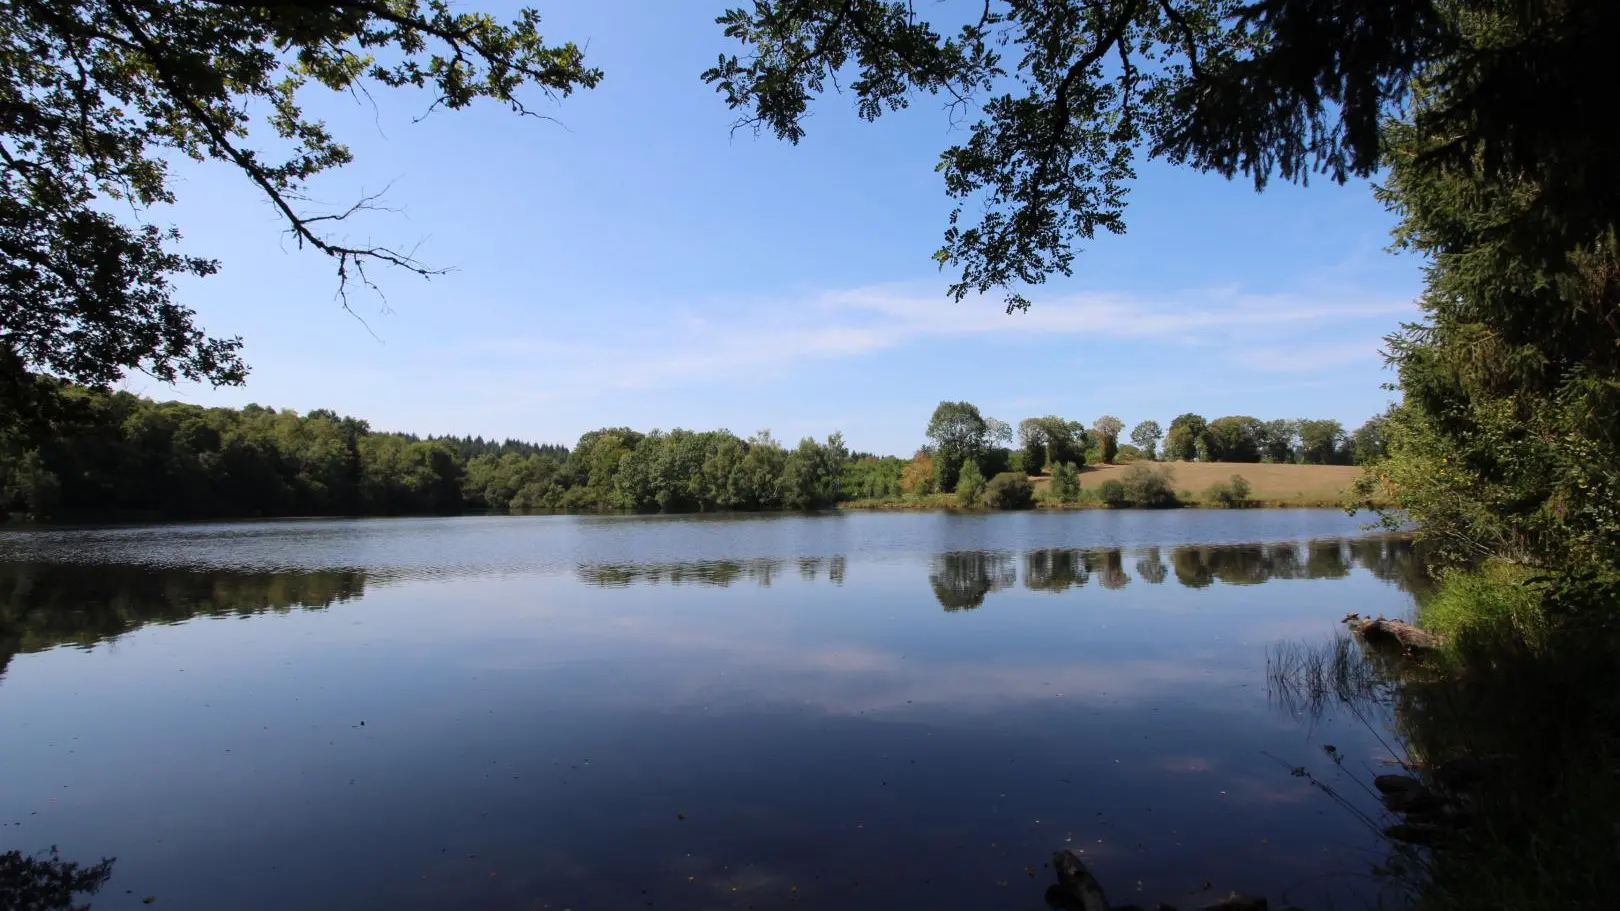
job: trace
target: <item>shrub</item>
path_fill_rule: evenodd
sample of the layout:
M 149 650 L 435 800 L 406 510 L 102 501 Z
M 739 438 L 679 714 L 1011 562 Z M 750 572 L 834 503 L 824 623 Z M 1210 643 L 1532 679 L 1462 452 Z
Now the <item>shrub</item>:
M 932 453 L 920 450 L 902 470 L 899 484 L 902 495 L 921 497 L 931 495 L 936 491 L 935 470 Z
M 1229 481 L 1233 493 L 1236 498 L 1240 500 L 1247 501 L 1252 491 L 1252 487 L 1246 479 L 1240 475 L 1234 474 Z
M 1219 508 L 1237 508 L 1249 505 L 1250 484 L 1240 475 L 1234 474 L 1228 481 L 1214 483 L 1205 490 L 1202 498 L 1206 505 Z
M 1061 503 L 1073 503 L 1079 501 L 1081 494 L 1081 486 L 1077 467 L 1072 463 L 1060 463 L 1052 467 L 1050 489 L 1052 498 Z
M 1103 482 L 1099 491 L 1102 502 L 1109 507 L 1116 508 L 1129 505 L 1130 501 L 1125 485 L 1118 480 L 1110 479 Z
M 978 505 L 980 498 L 985 486 L 984 478 L 976 461 L 972 459 L 966 459 L 963 463 L 957 481 L 955 492 L 958 504 L 969 507 Z
M 1177 505 L 1178 501 L 1172 486 L 1173 475 L 1169 466 L 1138 462 L 1132 464 L 1126 471 L 1122 484 L 1126 499 L 1134 505 L 1145 508 L 1162 508 Z
M 983 503 L 990 508 L 1005 510 L 1028 509 L 1034 505 L 1034 489 L 1025 475 L 1015 472 L 1002 472 L 990 479 L 983 492 Z

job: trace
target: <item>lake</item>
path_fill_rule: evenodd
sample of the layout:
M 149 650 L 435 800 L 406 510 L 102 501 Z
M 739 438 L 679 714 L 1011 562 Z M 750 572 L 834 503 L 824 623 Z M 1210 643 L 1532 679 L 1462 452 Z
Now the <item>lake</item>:
M 728 517 L 524 517 L 263 522 L 4 531 L 0 544 L 0 848 L 117 862 L 92 907 L 201 909 L 1042 908 L 1054 849 L 1082 847 L 1113 902 L 1192 904 L 1242 890 L 1316 909 L 1371 904 L 1380 885 L 1368 872 L 1386 854 L 1375 832 L 1291 767 L 1303 767 L 1356 808 L 1376 807 L 1360 786 L 1389 757 L 1379 719 L 1305 713 L 1267 688 L 1267 648 L 1282 640 L 1326 641 L 1344 613 L 1404 613 L 1417 567 L 1404 540 L 1362 536 L 1363 519 L 1317 510 L 962 514 L 920 512 Z

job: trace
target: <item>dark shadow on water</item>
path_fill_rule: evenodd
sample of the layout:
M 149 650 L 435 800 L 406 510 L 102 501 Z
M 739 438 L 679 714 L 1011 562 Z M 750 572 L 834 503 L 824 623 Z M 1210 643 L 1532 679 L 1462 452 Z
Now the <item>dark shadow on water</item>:
M 1594 629 L 1532 637 L 1511 628 L 1483 623 L 1460 630 L 1455 640 L 1433 652 L 1385 651 L 1343 634 L 1320 644 L 1280 643 L 1268 649 L 1268 695 L 1281 710 L 1312 721 L 1344 711 L 1377 728 L 1388 754 L 1384 769 L 1361 769 L 1358 785 L 1379 798 L 1384 811 L 1374 823 L 1386 840 L 1387 855 L 1379 868 L 1404 902 L 1418 908 L 1458 911 L 1475 908 L 1552 909 L 1613 907 L 1620 881 L 1620 701 L 1614 685 L 1620 674 L 1610 630 Z M 1384 557 L 1375 566 L 1399 579 L 1407 570 Z
M 258 572 L 108 564 L 0 563 L 0 674 L 14 654 L 35 652 L 62 645 L 92 646 L 154 623 L 178 623 L 197 617 L 249 616 L 260 613 L 322 608 L 363 597 L 368 574 L 357 570 Z

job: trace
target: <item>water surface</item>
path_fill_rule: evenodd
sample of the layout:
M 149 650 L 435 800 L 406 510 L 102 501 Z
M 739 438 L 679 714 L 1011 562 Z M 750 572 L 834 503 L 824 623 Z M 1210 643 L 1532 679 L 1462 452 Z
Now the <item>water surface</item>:
M 1366 873 L 1382 855 L 1376 836 L 1288 767 L 1301 766 L 1361 802 L 1349 772 L 1364 777 L 1388 756 L 1371 726 L 1354 717 L 1301 718 L 1267 695 L 1265 649 L 1278 639 L 1323 638 L 1346 611 L 1399 613 L 1416 568 L 1403 541 L 1360 537 L 1360 522 L 1333 511 L 1192 511 L 1027 514 L 864 513 L 803 517 L 549 517 L 273 522 L 14 531 L 0 537 L 0 850 L 57 847 L 70 859 L 118 858 L 94 908 L 264 908 L 1041 908 L 1053 849 L 1083 846 L 1115 902 L 1185 902 L 1236 888 L 1323 908 L 1371 901 L 1378 886 Z M 1329 743 L 1348 758 L 1342 771 L 1322 756 Z

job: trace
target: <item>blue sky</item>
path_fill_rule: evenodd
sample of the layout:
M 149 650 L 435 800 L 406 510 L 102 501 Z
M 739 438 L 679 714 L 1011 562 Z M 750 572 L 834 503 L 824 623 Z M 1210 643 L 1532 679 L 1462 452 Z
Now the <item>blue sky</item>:
M 356 297 L 357 320 L 337 306 L 332 262 L 286 241 L 271 210 L 232 168 L 187 163 L 176 170 L 182 201 L 171 214 L 191 252 L 221 258 L 223 272 L 182 289 L 211 333 L 242 336 L 253 371 L 245 388 L 170 387 L 137 377 L 126 388 L 164 400 L 335 410 L 369 419 L 376 428 L 570 442 L 592 427 L 768 429 L 788 440 L 842 430 L 853 448 L 906 454 L 920 444 L 929 412 L 942 399 L 966 399 L 1005 421 L 1049 412 L 1087 421 L 1109 412 L 1131 423 L 1184 413 L 1336 417 L 1352 427 L 1386 405 L 1380 339 L 1417 311 L 1418 263 L 1384 253 L 1392 220 L 1364 185 L 1277 186 L 1257 195 L 1248 184 L 1144 162 L 1130 199 L 1128 234 L 1087 243 L 1073 277 L 1036 288 L 1030 313 L 1005 315 L 997 298 L 951 302 L 932 260 L 949 207 L 933 162 L 955 135 L 940 103 L 928 98 L 873 125 L 857 120 L 848 97 L 830 96 L 815 108 L 801 146 L 729 131 L 734 115 L 697 75 L 730 46 L 712 21 L 724 2 L 599 2 L 541 7 L 548 39 L 578 41 L 607 76 L 598 88 L 544 108 L 559 124 L 518 117 L 494 104 L 414 122 L 429 98 L 378 91 L 372 103 L 313 91 L 307 101 L 356 152 L 356 163 L 314 185 L 315 196 L 337 205 L 384 187 L 396 211 L 352 226 L 350 237 L 418 247 L 420 259 L 455 271 L 428 282 L 400 270 L 377 273 L 387 299 Z

